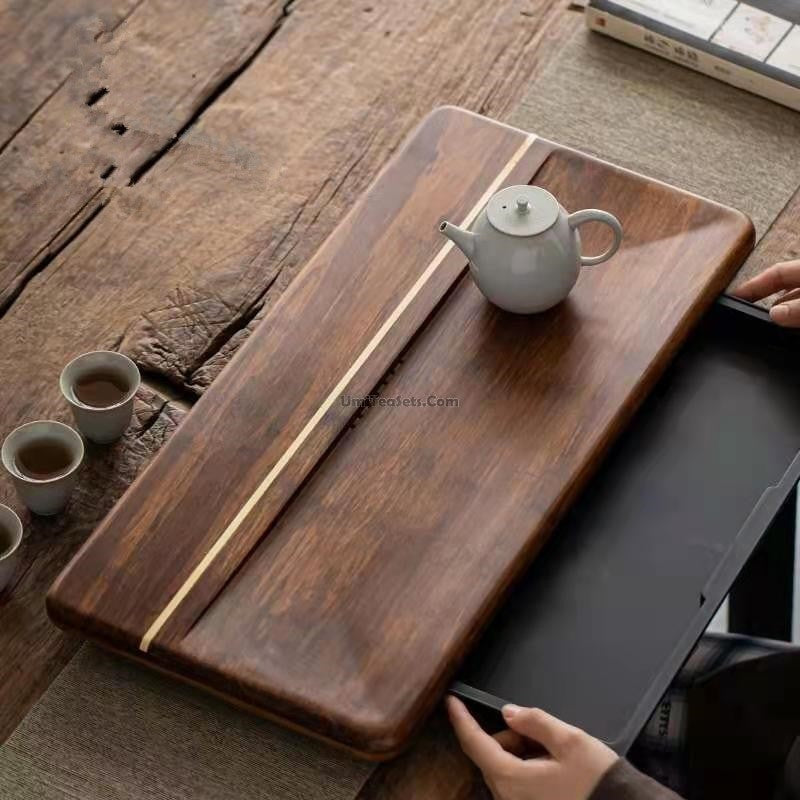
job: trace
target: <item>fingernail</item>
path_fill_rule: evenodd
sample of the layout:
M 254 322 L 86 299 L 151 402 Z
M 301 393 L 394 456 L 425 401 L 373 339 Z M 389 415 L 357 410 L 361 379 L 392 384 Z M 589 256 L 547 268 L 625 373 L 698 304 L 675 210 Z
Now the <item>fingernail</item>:
M 505 718 L 509 719 L 514 717 L 522 709 L 518 706 L 513 704 L 507 704 L 502 707 L 502 713 Z
M 782 304 L 776 304 L 771 308 L 770 313 L 771 318 L 775 321 L 778 322 L 786 321 L 790 315 L 790 311 L 788 307 Z

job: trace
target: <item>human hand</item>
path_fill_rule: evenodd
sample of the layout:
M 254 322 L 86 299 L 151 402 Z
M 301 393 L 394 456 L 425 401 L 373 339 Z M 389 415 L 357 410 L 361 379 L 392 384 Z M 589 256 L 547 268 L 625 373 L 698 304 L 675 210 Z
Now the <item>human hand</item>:
M 448 713 L 462 748 L 467 756 L 478 766 L 495 800 L 588 800 L 603 776 L 618 759 L 617 755 L 603 743 L 577 728 L 567 724 L 538 709 L 504 706 L 503 715 L 509 728 L 494 736 L 487 734 L 478 724 L 461 701 L 451 695 L 447 700 Z
M 772 307 L 770 313 L 772 320 L 783 327 L 800 327 L 800 260 L 788 262 L 779 263 L 775 265 L 741 285 L 733 292 L 735 296 L 750 302 L 756 302 L 778 292 L 784 292 Z

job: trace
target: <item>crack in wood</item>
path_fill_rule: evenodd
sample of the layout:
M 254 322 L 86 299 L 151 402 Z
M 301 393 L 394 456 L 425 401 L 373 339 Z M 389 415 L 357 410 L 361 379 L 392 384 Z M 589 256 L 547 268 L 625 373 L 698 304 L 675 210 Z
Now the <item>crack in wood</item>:
M 275 256 L 293 232 L 297 224 L 312 198 L 307 197 L 300 205 L 286 231 L 272 249 L 270 253 L 270 258 Z M 275 280 L 276 274 L 260 294 L 262 296 Z M 251 262 L 256 260 L 257 255 Z
M 281 13 L 264 38 L 242 62 L 221 79 L 178 131 L 156 150 L 131 173 L 128 184 L 130 186 L 137 184 L 161 159 L 169 153 L 174 147 L 198 121 L 209 107 L 215 103 L 250 66 L 276 36 L 292 12 L 292 8 L 297 0 L 287 0 L 282 7 Z
M 137 364 L 140 370 L 142 385 L 161 398 L 165 398 L 168 402 L 182 410 L 189 410 L 197 400 L 197 396 L 186 390 L 184 386 L 159 373 L 143 368 Z
M 362 162 L 368 153 L 370 148 L 377 137 L 377 131 L 373 131 L 368 138 L 366 143 L 352 163 L 346 168 L 341 177 L 336 183 L 332 192 L 315 214 L 311 220 L 308 227 L 312 226 L 316 223 L 324 209 L 332 202 L 351 175 Z
M 165 398 L 151 416 L 146 421 L 142 423 L 140 429 L 135 434 L 135 438 L 139 439 L 143 436 L 155 425 L 159 418 L 167 407 L 169 403 L 169 400 Z
M 0 320 L 4 316 L 30 283 L 50 265 L 57 257 L 63 251 L 87 229 L 107 204 L 108 198 L 100 199 L 98 206 L 92 210 L 84 220 L 58 245 L 50 249 L 53 244 L 85 210 L 90 205 L 101 195 L 104 189 L 100 188 L 93 193 L 36 254 L 29 264 L 43 252 L 42 258 L 29 270 L 26 265 L 18 279 L 11 284 L 5 294 L 0 294 Z
M 51 99 L 58 93 L 72 74 L 70 71 L 58 84 L 30 113 L 25 119 L 8 137 L 0 146 L 0 156 L 17 137 L 21 132 Z
M 141 6 L 145 0 L 137 0 L 137 2 L 130 8 L 128 12 L 117 21 L 112 27 L 107 30 L 101 30 L 94 36 L 96 42 L 105 35 L 111 35 L 121 26 L 127 22 L 130 18 Z
M 124 338 L 124 332 L 119 334 L 108 347 L 107 349 L 116 351 L 120 349 L 119 348 Z
M 263 297 L 269 289 L 264 289 L 241 314 L 237 316 L 216 335 L 212 339 L 207 347 L 198 357 L 188 371 L 187 380 L 187 385 L 191 384 L 191 376 L 233 338 L 238 333 L 248 327 L 263 307 Z M 270 281 L 270 287 L 274 281 Z

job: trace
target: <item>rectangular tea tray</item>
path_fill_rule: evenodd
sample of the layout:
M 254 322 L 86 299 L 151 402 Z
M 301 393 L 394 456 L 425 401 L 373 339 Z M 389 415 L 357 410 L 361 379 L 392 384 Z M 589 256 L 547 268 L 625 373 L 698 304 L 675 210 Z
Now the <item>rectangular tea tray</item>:
M 525 570 L 699 319 L 736 272 L 753 245 L 752 224 L 742 213 L 461 109 L 442 108 L 427 117 L 293 282 L 154 460 L 98 528 L 48 594 L 48 612 L 61 625 L 249 708 L 373 758 L 388 758 L 407 746 L 515 581 Z M 547 313 L 527 317 L 503 313 L 486 301 L 466 273 L 467 259 L 437 229 L 444 218 L 468 227 L 499 188 L 532 183 L 549 190 L 569 211 L 600 207 L 621 219 L 626 239 L 610 262 L 583 270 L 570 298 Z M 581 234 L 586 255 L 603 252 L 607 231 L 588 224 Z M 389 402 L 364 409 L 350 400 L 375 393 Z
M 800 479 L 800 333 L 777 328 L 764 310 L 731 298 L 721 298 L 711 309 L 606 458 L 599 471 L 557 527 L 549 541 L 514 591 L 461 671 L 454 691 L 484 707 L 499 709 L 505 702 L 540 706 L 594 733 L 623 754 L 630 746 L 761 539 Z

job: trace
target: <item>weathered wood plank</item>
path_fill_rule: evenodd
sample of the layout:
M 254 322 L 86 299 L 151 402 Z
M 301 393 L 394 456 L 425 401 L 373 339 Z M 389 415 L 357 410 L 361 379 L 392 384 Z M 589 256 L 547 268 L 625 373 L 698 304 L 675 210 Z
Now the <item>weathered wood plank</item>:
M 55 518 L 43 518 L 24 513 L 7 480 L 0 483 L 0 501 L 18 509 L 26 527 L 20 571 L 11 586 L 0 599 L 0 689 L 0 742 L 5 739 L 79 646 L 79 640 L 57 631 L 46 616 L 43 601 L 44 594 L 61 569 L 134 478 L 174 430 L 184 413 L 166 403 L 148 390 L 141 390 L 137 403 L 134 422 L 121 441 L 111 447 L 89 446 L 77 489 L 66 511 Z M 67 409 L 51 409 L 46 416 L 69 422 Z
M 59 87 L 79 64 L 79 52 L 93 42 L 95 37 L 114 30 L 142 0 L 18 0 L 4 0 L 0 5 L 0 52 L 2 56 L 2 70 L 0 74 L 0 151 Z
M 0 156 L 0 216 L 5 221 L 0 233 L 0 312 L 13 301 L 32 276 L 104 206 L 115 186 L 124 185 L 189 123 L 227 80 L 246 64 L 284 17 L 279 0 L 256 4 L 241 0 L 220 2 L 183 0 L 167 4 L 147 0 L 136 6 L 122 25 L 80 44 L 74 57 L 82 64 L 16 134 Z

